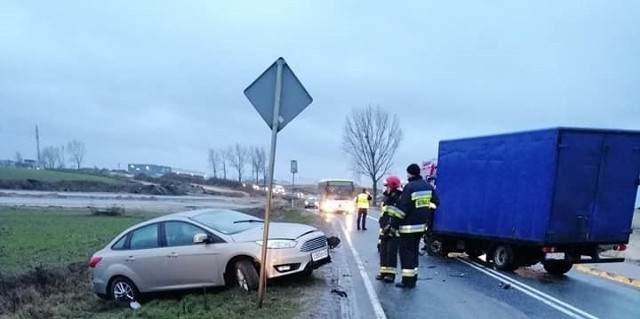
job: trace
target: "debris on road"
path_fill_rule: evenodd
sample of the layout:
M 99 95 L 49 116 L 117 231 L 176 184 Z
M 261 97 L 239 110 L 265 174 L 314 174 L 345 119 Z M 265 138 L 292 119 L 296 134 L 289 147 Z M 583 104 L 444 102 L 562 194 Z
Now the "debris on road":
M 500 281 L 499 286 L 506 290 L 511 288 L 511 284 L 502 282 L 501 283 Z
M 333 289 L 332 288 L 331 293 L 339 295 L 341 297 L 346 297 L 344 298 L 348 297 L 347 293 L 341 290 Z
M 462 278 L 466 276 L 465 273 L 457 273 L 455 274 L 449 274 L 450 277 L 458 277 Z
M 330 236 L 332 237 L 327 238 L 327 242 L 328 244 L 330 249 L 334 249 L 334 248 L 338 247 L 341 241 L 338 237 L 334 236 Z

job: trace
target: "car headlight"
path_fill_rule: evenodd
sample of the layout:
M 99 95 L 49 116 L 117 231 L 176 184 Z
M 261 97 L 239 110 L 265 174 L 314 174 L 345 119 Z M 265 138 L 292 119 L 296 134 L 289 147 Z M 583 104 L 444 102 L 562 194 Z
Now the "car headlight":
M 316 200 L 314 204 L 316 205 L 314 206 L 319 206 L 319 202 L 317 201 Z
M 271 239 L 273 240 L 268 240 L 267 247 L 267 248 L 272 249 L 294 248 L 297 244 L 297 241 L 293 240 L 279 239 Z M 256 241 L 257 244 L 262 246 L 263 242 L 264 241 Z
M 309 201 L 305 201 L 305 205 L 308 206 L 309 205 Z

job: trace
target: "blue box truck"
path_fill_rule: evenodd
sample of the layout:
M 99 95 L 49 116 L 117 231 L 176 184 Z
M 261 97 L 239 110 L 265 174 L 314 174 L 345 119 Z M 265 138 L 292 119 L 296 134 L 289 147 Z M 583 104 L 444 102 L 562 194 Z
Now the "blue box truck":
M 440 205 L 435 213 L 433 230 L 427 240 L 427 251 L 432 255 L 445 255 L 451 252 L 464 252 L 473 258 L 484 254 L 499 270 L 513 270 L 521 266 L 528 266 L 541 262 L 548 273 L 559 275 L 567 272 L 577 263 L 621 262 L 624 258 L 602 258 L 600 252 L 607 250 L 625 250 L 632 230 L 632 221 L 637 192 L 640 181 L 640 132 L 612 130 L 558 128 L 475 138 L 441 141 L 439 145 L 437 192 L 440 198 Z

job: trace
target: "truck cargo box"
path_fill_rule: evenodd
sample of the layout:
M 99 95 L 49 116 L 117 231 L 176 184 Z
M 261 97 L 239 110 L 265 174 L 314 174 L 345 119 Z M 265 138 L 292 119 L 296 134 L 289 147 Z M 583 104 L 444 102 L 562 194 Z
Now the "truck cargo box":
M 543 245 L 552 244 L 627 243 L 631 229 L 634 208 L 640 175 L 640 132 L 608 130 L 559 128 L 537 131 L 439 142 L 438 192 L 441 203 L 436 213 L 434 230 L 441 233 L 533 243 Z

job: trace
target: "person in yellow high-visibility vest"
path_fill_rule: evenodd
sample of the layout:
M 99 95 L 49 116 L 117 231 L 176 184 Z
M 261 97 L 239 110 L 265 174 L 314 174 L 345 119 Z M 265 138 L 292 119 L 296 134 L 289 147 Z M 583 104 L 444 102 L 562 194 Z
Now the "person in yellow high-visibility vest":
M 372 198 L 366 191 L 365 189 L 362 189 L 362 192 L 357 195 L 356 200 L 356 206 L 358 210 L 357 223 L 357 230 L 367 230 L 366 226 L 366 222 L 367 214 L 369 206 L 369 202 Z

